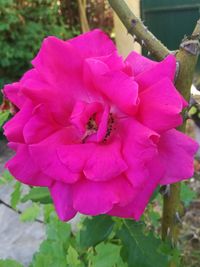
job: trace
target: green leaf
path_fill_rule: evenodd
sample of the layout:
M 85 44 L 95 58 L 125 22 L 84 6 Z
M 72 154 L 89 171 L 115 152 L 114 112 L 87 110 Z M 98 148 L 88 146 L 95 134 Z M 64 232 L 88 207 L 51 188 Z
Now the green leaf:
M 45 204 L 44 206 L 43 204 L 43 209 L 44 219 L 45 223 L 49 223 L 52 215 L 52 213 L 55 217 L 55 210 L 53 205 L 51 204 Z
M 10 113 L 9 110 L 4 110 L 6 111 L 1 111 L 0 114 L 0 129 L 2 127 L 5 122 L 8 118 Z
M 33 205 L 29 207 L 20 215 L 20 219 L 24 222 L 29 221 L 34 221 L 39 215 L 40 211 L 40 207 L 36 204 L 34 203 Z
M 95 249 L 96 255 L 93 254 L 89 256 L 89 260 L 92 262 L 92 266 L 95 267 L 113 267 L 117 266 L 122 267 L 128 266 L 126 264 L 122 262 L 122 260 L 120 256 L 120 252 L 121 246 L 109 243 L 106 244 L 102 242 L 102 243 L 96 246 Z
M 81 263 L 79 259 L 79 256 L 76 250 L 70 245 L 68 249 L 67 256 L 67 261 L 69 265 L 69 267 L 75 267 L 80 265 Z
M 130 220 L 124 220 L 124 223 L 121 229 L 119 230 L 118 235 L 122 242 L 123 246 L 121 252 L 124 261 L 128 263 L 128 267 L 139 267 L 137 266 L 144 267 L 166 267 L 168 263 L 168 257 L 160 252 L 160 248 L 162 241 L 154 237 L 151 232 L 147 237 L 143 232 L 143 228 L 141 223 L 136 223 Z
M 42 187 L 35 187 L 31 188 L 28 194 L 23 197 L 22 202 L 26 202 L 26 201 L 30 200 L 34 202 L 40 202 L 42 204 L 47 204 L 52 203 L 52 198 L 51 200 L 50 194 L 48 188 Z
M 62 242 L 56 241 L 54 241 L 44 240 L 40 246 L 40 250 L 34 256 L 32 266 L 35 267 L 65 267 L 67 266 L 65 250 L 64 249 Z
M 170 261 L 174 262 L 175 264 L 176 262 L 176 266 L 180 266 L 179 263 L 180 265 L 181 256 L 181 252 L 177 247 L 173 247 L 171 246 L 171 242 L 168 240 L 164 242 L 163 241 L 160 247 L 160 251 L 162 251 L 165 255 L 169 256 Z
M 64 222 L 57 220 L 59 219 L 54 218 L 47 226 L 47 230 L 46 231 L 48 239 L 54 241 L 60 241 L 64 243 L 68 243 L 68 239 L 70 238 L 71 232 L 71 227 L 69 223 Z
M 22 267 L 24 266 L 20 263 L 14 260 L 9 259 L 3 260 L 0 259 L 0 267 Z
M 68 267 L 66 253 L 67 253 L 71 238 L 71 229 L 70 224 L 59 221 L 57 218 L 51 218 L 51 222 L 47 225 L 46 236 L 47 234 L 47 239 L 42 242 L 40 246 L 39 251 L 34 255 L 32 264 L 30 265 L 33 267 Z
M 182 183 L 181 186 L 181 200 L 184 202 L 185 206 L 188 206 L 192 200 L 193 200 L 198 197 L 197 196 L 196 192 L 192 191 L 189 186 L 185 183 Z
M 11 195 L 11 206 L 15 209 L 20 200 L 21 196 L 21 184 L 20 182 L 16 182 L 14 186 L 14 190 Z
M 6 171 L 3 172 L 2 177 L 0 177 L 0 185 L 2 185 L 10 182 L 13 181 L 13 177 L 10 173 L 10 172 L 6 170 Z
M 197 113 L 198 111 L 197 107 L 193 106 L 189 109 L 188 115 L 189 114 L 191 116 Z
M 111 217 L 104 215 L 100 215 L 102 216 L 98 216 L 90 218 L 86 218 L 83 223 L 83 228 L 80 232 L 80 246 L 83 248 L 87 248 L 91 246 L 95 246 L 96 245 L 107 238 L 111 232 L 113 228 L 114 224 L 114 222 Z

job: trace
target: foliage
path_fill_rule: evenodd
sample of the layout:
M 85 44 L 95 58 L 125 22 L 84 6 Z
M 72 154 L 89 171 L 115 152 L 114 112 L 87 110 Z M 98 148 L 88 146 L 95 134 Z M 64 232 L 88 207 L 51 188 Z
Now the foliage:
M 45 36 L 54 35 L 64 39 L 70 38 L 76 33 L 78 33 L 74 27 L 74 31 L 70 31 L 67 24 L 65 24 L 65 20 L 61 13 L 60 6 L 60 2 L 56 0 L 28 0 L 24 1 L 16 0 L 0 0 L 0 41 L 1 45 L 0 54 L 1 61 L 0 62 L 0 88 L 2 88 L 3 84 L 9 83 L 16 80 L 31 66 L 30 61 L 37 52 Z
M 9 118 L 10 112 L 11 111 L 7 110 L 5 111 L 0 111 L 0 132 L 1 130 L 3 125 L 8 118 Z
M 148 236 L 144 235 L 141 223 L 134 223 L 129 220 L 125 221 L 124 219 L 123 225 L 118 234 L 121 240 L 123 245 L 122 250 L 122 256 L 125 262 L 127 260 L 129 267 L 139 266 L 142 267 L 152 267 L 150 266 L 164 267 L 168 265 L 168 261 L 166 257 L 160 252 L 159 248 L 161 244 L 161 241 L 155 238 L 151 232 Z
M 26 202 L 26 201 L 30 200 L 34 202 L 38 202 L 42 204 L 47 204 L 52 202 L 49 191 L 47 188 L 41 187 L 34 187 L 32 188 L 31 188 L 28 194 L 27 194 L 23 197 L 22 202 Z
M 8 259 L 4 260 L 0 260 L 0 267 L 22 267 L 22 265 L 14 260 Z
M 80 244 L 82 248 L 87 248 L 91 246 L 94 246 L 104 240 L 108 237 L 112 230 L 114 225 L 114 221 L 109 217 L 105 215 L 101 215 L 93 218 L 86 218 L 84 222 L 84 226 L 80 233 Z
M 186 207 L 188 207 L 191 201 L 195 199 L 197 196 L 197 195 L 194 191 L 193 192 L 190 188 L 186 183 L 182 183 L 181 186 L 181 199 Z

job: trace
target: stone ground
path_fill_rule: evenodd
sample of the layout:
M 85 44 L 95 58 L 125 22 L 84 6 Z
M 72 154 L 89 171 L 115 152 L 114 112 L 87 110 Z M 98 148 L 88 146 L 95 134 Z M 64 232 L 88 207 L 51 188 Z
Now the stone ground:
M 43 224 L 36 222 L 31 223 L 29 222 L 25 223 L 20 222 L 19 218 L 19 214 L 12 210 L 0 202 L 0 241 L 0 259 L 4 259 L 9 258 L 14 259 L 22 263 L 26 267 L 30 262 L 34 253 L 36 252 L 40 244 L 45 237 L 45 228 Z M 4 141 L 0 141 L 0 177 L 4 170 L 4 165 L 7 160 L 12 156 L 12 152 L 6 147 L 6 143 Z M 10 200 L 10 196 L 12 192 L 12 188 L 8 185 L 3 185 L 5 186 L 0 186 L 0 199 L 9 204 Z M 22 206 L 18 209 L 23 208 Z

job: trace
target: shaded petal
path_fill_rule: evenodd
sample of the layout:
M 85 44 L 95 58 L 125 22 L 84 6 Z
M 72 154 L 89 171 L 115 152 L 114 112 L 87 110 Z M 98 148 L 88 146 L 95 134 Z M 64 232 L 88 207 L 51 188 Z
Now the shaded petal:
M 23 130 L 25 125 L 31 116 L 32 115 L 33 107 L 32 103 L 28 101 L 26 101 L 26 102 L 21 109 L 21 110 L 16 113 L 14 117 L 7 122 L 3 127 L 4 131 L 4 133 L 9 141 L 15 142 L 24 143 L 24 141 Z
M 73 207 L 78 211 L 84 214 L 89 215 L 93 215 L 93 216 L 106 213 L 111 209 L 112 209 L 113 205 L 117 203 L 121 203 L 121 205 L 125 205 L 129 202 L 132 197 L 133 190 L 130 184 L 125 177 L 121 176 L 116 178 L 109 181 L 103 182 L 95 182 L 87 180 L 88 179 L 81 180 L 74 184 L 73 193 Z
M 49 186 L 52 184 L 53 178 L 50 176 L 46 175 L 42 172 L 40 170 L 34 160 L 31 156 L 29 151 L 29 147 L 27 145 L 12 143 L 11 142 L 10 147 L 15 150 L 16 150 L 16 155 L 10 160 L 6 163 L 6 166 L 12 175 L 18 180 L 23 183 L 34 186 Z
M 71 186 L 64 183 L 58 182 L 54 182 L 52 186 L 50 187 L 49 188 L 55 207 L 57 213 L 59 218 L 63 221 L 67 221 L 71 219 L 76 215 L 76 211 L 73 209 L 72 202 L 72 191 Z
M 139 85 L 139 90 L 142 91 L 146 89 L 164 78 L 168 78 L 173 82 L 175 74 L 176 68 L 176 60 L 175 56 L 171 55 L 168 55 L 165 59 L 157 64 L 152 68 L 146 71 L 141 73 L 136 77 L 135 78 L 136 81 Z
M 146 57 L 143 56 L 134 51 L 130 53 L 126 59 L 125 62 L 130 64 L 130 67 L 131 65 L 133 75 L 135 76 L 139 75 L 139 74 L 149 70 L 156 66 L 158 64 L 159 64 L 158 62 L 151 60 Z
M 140 119 L 143 124 L 157 132 L 162 132 L 178 126 L 182 124 L 182 117 L 180 113 L 185 106 L 185 102 L 180 94 L 176 90 L 172 82 L 168 78 L 164 78 L 147 89 L 140 93 L 139 98 L 140 96 L 140 103 L 139 110 L 138 114 Z
M 166 170 L 165 175 L 161 181 L 160 184 L 164 185 L 165 184 L 175 183 L 180 181 L 184 179 L 192 178 L 194 172 L 194 168 L 193 164 L 194 156 L 198 149 L 198 144 L 186 135 L 174 129 L 172 129 L 161 135 L 159 146 L 159 155 L 163 165 Z
M 122 150 L 122 154 L 125 161 L 128 166 L 126 173 L 127 177 L 132 184 L 134 188 L 139 188 L 144 185 L 149 174 L 148 168 L 145 166 L 158 154 L 157 145 L 159 139 L 159 135 L 153 131 L 147 128 L 134 119 L 132 118 L 127 118 L 125 119 L 121 119 L 118 126 L 122 141 L 123 141 Z

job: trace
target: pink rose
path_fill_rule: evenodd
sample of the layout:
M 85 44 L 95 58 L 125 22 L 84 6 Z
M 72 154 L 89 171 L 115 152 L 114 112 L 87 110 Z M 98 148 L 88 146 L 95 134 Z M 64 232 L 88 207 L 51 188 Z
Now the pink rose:
M 33 68 L 24 74 L 19 82 L 4 86 L 4 94 L 20 111 L 3 127 L 11 148 L 15 150 L 16 154 L 6 165 L 9 170 L 15 178 L 24 183 L 31 185 L 49 187 L 60 220 L 68 220 L 75 216 L 77 212 L 89 215 L 107 214 L 121 217 L 139 219 L 153 192 L 157 186 L 177 182 L 192 176 L 193 172 L 193 157 L 198 147 L 189 137 L 173 129 L 182 123 L 181 111 L 188 104 L 176 90 L 173 84 L 176 62 L 175 57 L 171 54 L 161 62 L 153 62 L 133 52 L 128 57 L 125 62 L 117 53 L 115 45 L 101 30 L 96 30 L 67 41 L 62 41 L 53 36 L 45 39 L 37 56 L 32 62 Z

